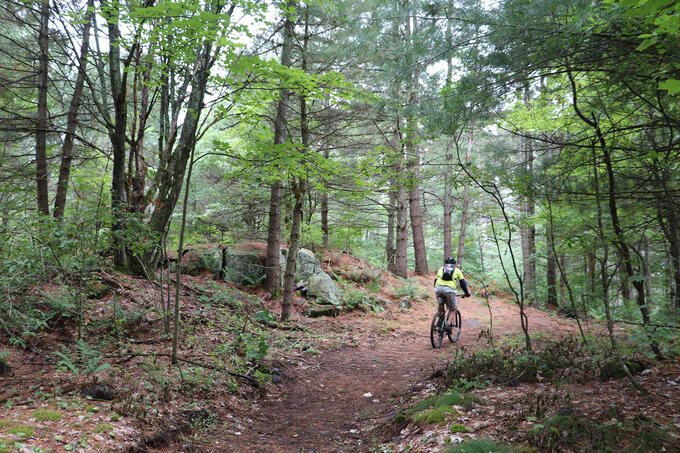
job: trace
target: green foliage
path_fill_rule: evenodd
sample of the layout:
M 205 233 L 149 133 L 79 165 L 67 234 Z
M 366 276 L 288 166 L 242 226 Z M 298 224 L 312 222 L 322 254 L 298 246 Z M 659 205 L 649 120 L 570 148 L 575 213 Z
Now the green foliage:
M 60 369 L 69 371 L 77 376 L 84 376 L 91 377 L 110 368 L 110 363 L 104 361 L 104 355 L 97 350 L 91 347 L 85 341 L 77 341 L 75 351 L 71 351 L 66 345 L 60 345 L 62 351 L 55 351 L 55 355 L 60 359 L 57 364 Z
M 364 292 L 358 289 L 346 289 L 343 293 L 343 307 L 346 309 L 360 309 L 366 311 L 380 312 L 384 311 L 382 304 L 379 300 Z
M 428 300 L 429 296 L 427 292 L 423 290 L 419 284 L 415 281 L 411 279 L 400 279 L 400 285 L 392 288 L 394 295 L 398 297 L 405 297 L 411 300 L 415 301 L 419 301 L 423 302 Z

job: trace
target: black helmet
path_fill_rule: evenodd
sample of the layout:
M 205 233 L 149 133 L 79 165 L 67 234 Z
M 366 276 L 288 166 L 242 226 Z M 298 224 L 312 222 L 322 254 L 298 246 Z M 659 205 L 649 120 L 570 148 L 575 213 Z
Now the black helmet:
M 456 260 L 452 257 L 447 257 L 445 260 L 445 264 L 456 264 Z

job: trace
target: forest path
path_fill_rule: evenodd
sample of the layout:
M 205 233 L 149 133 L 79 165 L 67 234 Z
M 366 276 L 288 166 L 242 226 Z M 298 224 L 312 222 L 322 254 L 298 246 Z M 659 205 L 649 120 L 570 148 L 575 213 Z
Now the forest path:
M 460 348 L 472 349 L 484 347 L 486 340 L 478 338 L 481 331 L 489 328 L 489 311 L 480 298 L 458 300 L 464 322 L 460 340 L 454 344 L 445 339 L 440 351 L 430 346 L 429 329 L 434 310 L 434 302 L 417 304 L 408 312 L 394 311 L 373 315 L 349 314 L 327 321 L 354 333 L 358 346 L 339 346 L 309 357 L 284 370 L 288 376 L 278 387 L 279 392 L 251 406 L 251 410 L 228 428 L 228 422 L 212 443 L 216 451 L 261 452 L 349 452 L 372 451 L 375 447 L 371 431 L 379 424 L 394 416 L 398 408 L 394 397 L 405 392 L 411 385 L 423 383 L 438 366 L 454 356 Z M 520 332 L 518 309 L 514 304 L 500 299 L 492 299 L 493 325 L 497 338 Z M 543 331 L 548 337 L 574 331 L 575 323 L 536 309 L 527 309 L 531 332 Z M 429 290 L 432 302 L 435 298 L 427 277 L 419 280 Z

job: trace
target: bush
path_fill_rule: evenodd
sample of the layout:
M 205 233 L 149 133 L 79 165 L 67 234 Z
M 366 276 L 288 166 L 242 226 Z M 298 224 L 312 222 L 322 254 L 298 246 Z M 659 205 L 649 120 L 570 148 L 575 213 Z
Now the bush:
M 592 379 L 597 376 L 598 366 L 591 353 L 576 340 L 570 337 L 548 343 L 542 350 L 529 353 L 517 346 L 499 349 L 495 351 L 490 350 L 476 351 L 462 356 L 449 363 L 447 367 L 439 373 L 444 379 L 444 384 L 449 388 L 461 379 L 470 381 L 479 380 L 488 380 L 495 383 L 506 383 L 513 384 L 538 382 L 542 380 L 584 382 Z

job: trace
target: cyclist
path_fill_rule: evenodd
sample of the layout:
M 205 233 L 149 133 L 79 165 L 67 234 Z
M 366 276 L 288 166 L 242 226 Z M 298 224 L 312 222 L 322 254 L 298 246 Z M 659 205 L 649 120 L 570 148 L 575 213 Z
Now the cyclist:
M 443 266 L 437 272 L 434 282 L 435 293 L 438 301 L 438 312 L 444 314 L 444 303 L 450 309 L 457 309 L 457 290 L 462 289 L 464 293 L 464 297 L 470 297 L 466 281 L 460 269 L 456 267 L 456 260 L 451 257 L 447 257 Z

